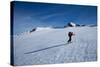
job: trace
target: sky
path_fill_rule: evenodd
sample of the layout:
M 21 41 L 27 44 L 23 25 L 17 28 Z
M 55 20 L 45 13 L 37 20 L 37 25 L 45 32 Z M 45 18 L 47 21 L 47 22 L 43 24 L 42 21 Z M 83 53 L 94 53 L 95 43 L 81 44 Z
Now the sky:
M 22 32 L 25 31 L 31 30 L 32 28 L 39 27 L 62 27 L 66 25 L 68 24 L 66 23 L 73 22 L 79 24 L 97 24 L 97 7 L 95 6 L 78 5 L 66 4 L 53 4 L 47 3 L 31 2 L 22 2 L 16 1 L 14 2 L 13 3 L 13 18 L 14 34 L 17 34 Z

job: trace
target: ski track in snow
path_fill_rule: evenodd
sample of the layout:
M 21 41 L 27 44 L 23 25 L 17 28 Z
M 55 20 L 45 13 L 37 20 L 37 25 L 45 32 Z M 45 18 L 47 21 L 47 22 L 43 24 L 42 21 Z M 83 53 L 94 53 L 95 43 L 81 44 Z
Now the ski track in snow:
M 49 64 L 62 63 L 79 62 L 92 61 L 96 61 L 97 59 L 97 28 L 95 27 L 71 27 L 73 28 L 56 29 L 46 30 L 36 31 L 32 33 L 26 33 L 18 36 L 14 36 L 14 65 L 28 65 L 35 64 L 33 65 L 42 64 Z M 74 35 L 73 38 L 72 43 L 68 44 L 69 43 L 66 43 L 68 39 L 68 36 L 67 35 L 69 31 L 73 31 L 75 33 L 75 37 Z

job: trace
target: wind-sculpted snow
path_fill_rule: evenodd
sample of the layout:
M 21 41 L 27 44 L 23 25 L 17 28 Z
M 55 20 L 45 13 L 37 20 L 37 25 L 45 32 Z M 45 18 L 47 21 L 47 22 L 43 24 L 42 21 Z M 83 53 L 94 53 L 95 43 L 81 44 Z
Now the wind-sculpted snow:
M 52 29 L 40 30 L 30 33 L 28 32 L 21 35 L 15 36 L 14 37 L 14 65 L 27 65 L 36 64 L 34 65 L 41 64 L 48 64 L 63 63 L 78 62 L 95 61 L 97 60 L 97 28 L 95 27 L 67 27 L 69 28 L 56 29 Z M 75 37 L 74 35 L 72 39 L 72 43 L 69 44 L 67 43 L 68 37 L 67 35 L 69 31 L 71 31 L 75 33 Z

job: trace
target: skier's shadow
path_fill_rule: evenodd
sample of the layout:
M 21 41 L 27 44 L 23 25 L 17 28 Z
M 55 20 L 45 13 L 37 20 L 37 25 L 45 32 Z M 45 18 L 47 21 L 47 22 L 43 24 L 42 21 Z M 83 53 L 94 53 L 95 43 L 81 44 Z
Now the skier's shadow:
M 41 49 L 29 52 L 23 54 L 29 54 L 41 51 L 49 49 L 56 47 L 64 46 L 65 45 L 70 44 L 68 43 L 64 43 L 66 44 L 61 44 L 49 47 L 48 47 Z

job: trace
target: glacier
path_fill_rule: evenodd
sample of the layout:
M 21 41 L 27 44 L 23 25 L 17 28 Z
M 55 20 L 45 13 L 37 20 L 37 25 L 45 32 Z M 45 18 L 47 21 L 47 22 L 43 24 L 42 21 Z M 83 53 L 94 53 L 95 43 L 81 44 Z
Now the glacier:
M 83 27 L 70 27 L 58 29 L 50 28 L 42 28 L 36 29 L 38 30 L 31 33 L 27 32 L 25 32 L 19 35 L 14 35 L 13 38 L 13 44 L 14 48 L 13 46 L 14 52 L 14 65 L 16 66 L 27 65 L 50 64 L 66 63 L 79 62 L 96 61 L 97 59 L 97 27 L 90 27 L 87 26 Z M 72 43 L 67 44 L 68 36 L 68 32 L 71 31 L 75 33 L 75 36 L 72 37 Z

